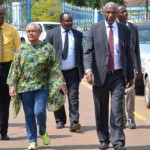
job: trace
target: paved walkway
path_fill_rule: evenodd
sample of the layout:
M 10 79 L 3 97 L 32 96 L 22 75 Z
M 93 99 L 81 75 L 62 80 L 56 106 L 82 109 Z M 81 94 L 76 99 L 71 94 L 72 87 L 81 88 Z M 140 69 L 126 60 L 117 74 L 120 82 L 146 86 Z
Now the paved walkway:
M 49 135 L 51 139 L 51 144 L 47 146 L 43 146 L 40 136 L 38 138 L 38 145 L 40 150 L 98 150 L 99 144 L 99 142 L 96 134 L 95 121 L 94 110 L 92 94 L 91 87 L 84 84 L 81 84 L 80 91 L 80 122 L 82 126 L 81 130 L 75 133 L 70 132 L 69 129 L 70 124 L 69 123 L 69 119 L 64 129 L 56 129 L 55 124 L 54 117 L 52 112 L 48 112 L 47 115 L 47 130 Z M 24 120 L 24 115 L 23 110 L 21 110 L 17 118 L 13 120 L 13 115 L 12 106 L 10 109 L 10 124 L 9 131 L 8 133 L 11 139 L 10 141 L 1 141 L 0 139 L 0 150 L 26 150 L 29 144 L 26 136 L 26 132 Z M 131 130 L 127 128 L 125 131 L 126 135 L 126 140 L 127 138 L 126 145 L 128 150 L 150 150 L 149 138 L 150 136 L 150 130 L 148 130 L 150 127 L 150 121 L 145 120 L 145 121 L 136 118 L 136 123 L 137 121 L 138 126 L 136 130 Z M 142 112 L 143 113 L 145 108 L 144 103 L 143 97 L 138 97 L 140 98 L 137 98 L 137 110 Z M 149 116 L 150 115 L 150 111 L 146 109 L 145 115 Z M 68 110 L 68 105 L 67 101 L 66 104 L 66 110 Z M 109 150 L 113 150 L 111 144 Z
M 41 139 L 39 135 L 38 141 L 39 149 L 63 150 L 92 149 L 98 149 L 98 141 L 97 136 L 95 130 L 95 123 L 94 114 L 93 103 L 91 95 L 91 90 L 87 88 L 86 94 L 85 92 L 85 88 L 82 84 L 81 86 L 80 93 L 80 122 L 82 126 L 80 131 L 73 133 L 69 131 L 69 120 L 67 120 L 67 123 L 64 129 L 56 129 L 55 124 L 54 117 L 52 112 L 48 112 L 47 115 L 47 130 L 49 135 L 51 139 L 51 144 L 48 146 L 43 146 Z M 16 119 L 13 119 L 13 114 L 12 107 L 10 107 L 10 125 L 8 134 L 12 140 L 8 141 L 0 141 L 0 150 L 22 150 L 27 149 L 27 148 L 29 144 L 26 136 L 26 132 L 24 120 L 24 114 L 22 109 Z M 66 101 L 66 105 L 67 115 L 68 113 L 68 104 Z

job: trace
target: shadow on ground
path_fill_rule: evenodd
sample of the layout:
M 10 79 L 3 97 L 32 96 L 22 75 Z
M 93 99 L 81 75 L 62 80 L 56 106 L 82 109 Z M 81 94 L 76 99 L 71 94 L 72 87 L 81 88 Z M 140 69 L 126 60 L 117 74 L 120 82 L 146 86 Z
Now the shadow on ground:
M 39 146 L 39 149 L 37 150 L 96 150 L 100 149 L 98 147 L 98 145 L 65 145 L 65 146 L 63 145 L 61 146 Z M 126 146 L 127 150 L 150 150 L 150 145 L 145 145 L 147 146 L 133 146 L 127 147 Z M 11 148 L 11 150 L 24 150 L 27 148 Z M 10 148 L 0 148 L 0 150 L 10 150 Z M 114 149 L 111 147 L 110 147 L 110 150 Z
M 9 123 L 9 127 L 20 127 L 25 128 L 25 123 Z
M 138 126 L 135 128 L 140 129 L 150 129 L 150 125 L 145 125 L 147 126 L 143 125 L 142 126 Z

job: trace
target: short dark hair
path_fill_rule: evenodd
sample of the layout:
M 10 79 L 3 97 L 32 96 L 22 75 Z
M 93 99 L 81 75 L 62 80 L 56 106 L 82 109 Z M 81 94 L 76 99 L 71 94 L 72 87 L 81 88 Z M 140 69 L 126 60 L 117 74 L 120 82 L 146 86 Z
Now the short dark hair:
M 71 16 L 72 17 L 71 13 L 69 12 L 63 12 L 60 16 L 60 22 L 64 20 L 64 15 L 66 15 L 66 14 Z

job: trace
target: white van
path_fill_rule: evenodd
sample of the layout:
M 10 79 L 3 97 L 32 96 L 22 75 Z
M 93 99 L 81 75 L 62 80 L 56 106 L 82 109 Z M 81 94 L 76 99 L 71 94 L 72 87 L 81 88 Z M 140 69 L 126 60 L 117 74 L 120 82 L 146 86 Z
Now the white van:
M 42 29 L 42 33 L 40 37 L 40 40 L 44 40 L 46 36 L 46 31 L 58 26 L 59 26 L 60 23 L 56 22 L 33 22 L 39 24 L 40 25 Z
M 33 22 L 39 24 L 41 26 L 42 30 L 41 37 L 40 35 L 40 40 L 44 40 L 46 36 L 46 31 L 51 29 L 60 25 L 60 23 L 56 22 L 45 22 L 39 21 L 41 22 Z M 28 41 L 27 36 L 25 31 L 18 31 L 19 34 L 21 39 L 22 39 L 23 43 L 24 42 Z M 23 41 L 24 40 L 26 41 Z

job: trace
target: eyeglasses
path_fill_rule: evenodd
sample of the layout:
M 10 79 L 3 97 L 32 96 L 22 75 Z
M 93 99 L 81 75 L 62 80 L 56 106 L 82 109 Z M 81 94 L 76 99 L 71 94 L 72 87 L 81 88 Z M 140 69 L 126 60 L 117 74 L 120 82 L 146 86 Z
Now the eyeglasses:
M 37 30 L 28 30 L 25 32 L 29 33 L 32 32 L 30 33 L 40 32 Z

